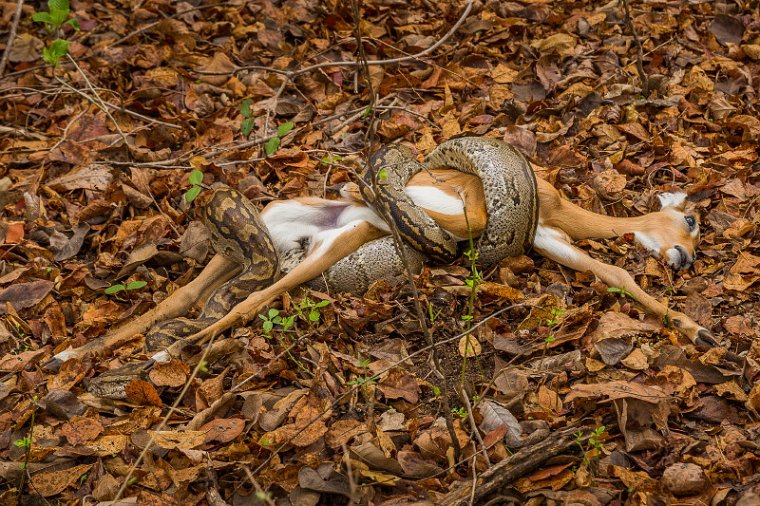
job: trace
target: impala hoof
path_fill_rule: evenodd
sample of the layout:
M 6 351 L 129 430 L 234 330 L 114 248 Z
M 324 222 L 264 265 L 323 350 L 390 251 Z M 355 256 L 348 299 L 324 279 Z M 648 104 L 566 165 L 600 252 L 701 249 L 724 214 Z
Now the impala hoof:
M 57 373 L 63 364 L 67 361 L 72 358 L 77 358 L 78 354 L 72 347 L 68 347 L 68 348 L 56 354 L 50 359 L 42 365 L 43 369 L 47 371 Z
M 57 373 L 60 369 L 64 362 L 56 357 L 53 357 L 42 365 L 42 367 L 46 372 Z
M 711 332 L 706 329 L 700 329 L 696 338 L 693 343 L 699 348 L 707 349 L 720 346 L 720 344 L 714 337 Z

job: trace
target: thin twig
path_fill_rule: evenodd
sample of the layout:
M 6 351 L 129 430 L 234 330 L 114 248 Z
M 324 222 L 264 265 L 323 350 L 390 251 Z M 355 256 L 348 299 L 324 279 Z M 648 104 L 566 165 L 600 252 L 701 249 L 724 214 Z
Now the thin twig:
M 448 40 L 458 30 L 469 14 L 473 6 L 473 0 L 468 0 L 464 10 L 457 21 L 445 35 L 435 43 L 426 49 L 415 54 L 384 60 L 365 60 L 363 63 L 361 60 L 329 62 L 324 62 L 299 69 L 289 71 L 257 65 L 238 67 L 232 72 L 237 72 L 247 70 L 260 70 L 279 74 L 284 76 L 291 80 L 296 77 L 319 69 L 338 66 L 345 67 L 361 67 L 364 65 L 389 65 L 411 61 L 416 61 L 432 53 Z M 225 75 L 230 72 L 214 72 L 196 71 L 196 73 L 207 75 Z
M 637 48 L 638 56 L 636 60 L 636 67 L 641 82 L 643 95 L 646 96 L 649 94 L 649 80 L 643 67 L 643 49 L 639 37 L 632 20 L 627 0 L 621 0 L 624 10 L 624 22 L 626 26 L 631 33 Z
M 465 405 L 468 415 L 468 419 L 470 423 L 475 438 L 483 449 L 488 450 L 480 434 L 474 418 L 472 403 L 471 403 L 468 395 L 463 386 L 460 394 Z M 491 463 L 486 450 L 483 454 L 487 464 L 490 468 Z
M 0 61 L 0 76 L 3 75 L 13 44 L 17 31 L 20 20 L 21 12 L 22 12 L 23 0 L 17 0 L 17 4 L 12 23 L 11 23 L 9 35 L 3 55 Z
M 75 67 L 84 80 L 93 96 L 94 103 L 99 106 L 106 115 L 113 123 L 117 131 L 121 137 L 125 145 L 128 146 L 129 144 L 128 140 L 117 121 L 111 114 L 108 108 L 95 89 L 92 83 L 76 61 L 72 58 L 70 54 L 67 54 L 68 58 Z M 56 77 L 59 82 L 63 82 L 60 78 Z
M 193 370 L 184 387 L 158 426 L 153 432 L 150 439 L 138 457 L 131 465 L 116 495 L 112 501 L 117 504 L 130 483 L 131 478 L 134 472 L 151 449 L 159 432 L 164 428 L 191 387 L 200 370 L 204 367 L 205 359 L 211 349 L 214 340 L 216 336 L 212 335 L 210 340 L 206 344 L 201 358 Z
M 48 137 L 38 133 L 27 130 L 23 128 L 17 127 L 9 127 L 0 125 L 0 134 L 11 134 L 33 139 L 38 140 L 48 140 Z

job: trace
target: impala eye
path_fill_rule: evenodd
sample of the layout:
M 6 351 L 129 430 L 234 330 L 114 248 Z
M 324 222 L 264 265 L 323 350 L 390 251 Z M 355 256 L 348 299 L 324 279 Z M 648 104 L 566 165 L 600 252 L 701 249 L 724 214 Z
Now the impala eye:
M 692 216 L 685 216 L 685 220 L 687 224 L 690 231 L 693 231 L 696 227 L 696 221 L 694 217 Z

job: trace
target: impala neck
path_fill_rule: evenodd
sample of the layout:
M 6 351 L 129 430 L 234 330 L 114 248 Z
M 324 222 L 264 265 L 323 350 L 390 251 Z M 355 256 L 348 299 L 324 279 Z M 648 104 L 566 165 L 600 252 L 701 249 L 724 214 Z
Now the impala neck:
M 612 238 L 621 236 L 627 233 L 645 232 L 648 228 L 647 224 L 651 221 L 651 215 L 623 218 L 600 215 L 578 207 L 570 212 L 551 216 L 549 225 L 557 226 L 566 232 L 574 240 L 578 240 L 590 238 Z

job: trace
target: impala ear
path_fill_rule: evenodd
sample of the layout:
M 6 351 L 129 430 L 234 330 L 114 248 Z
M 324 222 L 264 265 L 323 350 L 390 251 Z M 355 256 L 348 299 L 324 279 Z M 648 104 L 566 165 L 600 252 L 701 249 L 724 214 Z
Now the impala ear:
M 687 200 L 687 194 L 683 192 L 675 192 L 673 193 L 662 193 L 657 196 L 659 200 L 661 205 L 661 209 L 672 208 L 680 211 L 684 211 L 686 207 Z

